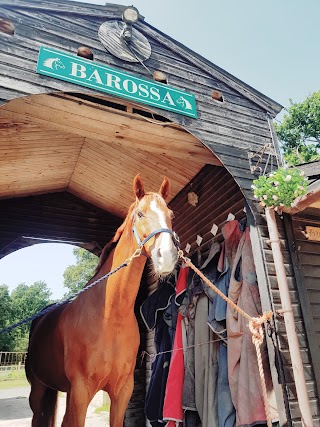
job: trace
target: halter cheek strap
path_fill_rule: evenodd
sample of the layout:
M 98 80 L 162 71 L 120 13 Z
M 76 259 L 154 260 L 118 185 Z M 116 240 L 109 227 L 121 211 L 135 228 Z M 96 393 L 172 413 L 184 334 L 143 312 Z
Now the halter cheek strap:
M 180 247 L 180 243 L 178 235 L 173 231 L 169 229 L 165 228 L 158 229 L 149 234 L 142 242 L 137 232 L 135 225 L 133 227 L 133 232 L 139 247 L 140 248 L 144 246 L 152 237 L 158 234 L 165 232 L 171 234 L 173 242 L 177 249 L 181 248 Z
M 140 249 L 153 237 L 158 234 L 165 232 L 170 234 L 172 238 L 173 242 L 177 249 L 180 249 L 180 241 L 178 235 L 173 231 L 167 228 L 161 228 L 156 230 L 151 233 L 142 241 L 141 240 L 135 226 L 136 220 L 135 211 L 134 213 L 134 217 L 132 230 L 138 245 Z

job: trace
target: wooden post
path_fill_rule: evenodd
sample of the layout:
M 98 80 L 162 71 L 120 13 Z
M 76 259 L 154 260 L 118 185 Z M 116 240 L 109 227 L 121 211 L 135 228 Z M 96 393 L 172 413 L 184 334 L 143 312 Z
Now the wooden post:
M 271 247 L 273 255 L 281 301 L 286 330 L 287 332 L 289 349 L 292 362 L 293 372 L 299 406 L 302 418 L 302 425 L 305 427 L 313 427 L 313 421 L 307 391 L 306 383 L 303 370 L 303 366 L 300 353 L 300 349 L 296 331 L 294 318 L 287 279 L 280 244 L 279 235 L 276 222 L 274 208 L 266 208 L 266 215 Z

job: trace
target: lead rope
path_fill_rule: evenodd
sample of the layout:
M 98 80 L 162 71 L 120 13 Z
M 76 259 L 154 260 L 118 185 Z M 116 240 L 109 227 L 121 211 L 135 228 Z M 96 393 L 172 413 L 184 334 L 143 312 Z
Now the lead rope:
M 28 317 L 10 326 L 0 329 L 0 335 L 3 333 L 9 332 L 14 329 L 32 321 L 50 312 L 56 308 L 67 303 L 68 303 L 82 293 L 86 292 L 86 291 L 102 281 L 118 271 L 123 268 L 127 266 L 131 263 L 133 259 L 139 257 L 142 252 L 142 248 L 137 248 L 134 253 L 121 264 L 113 270 L 101 277 L 92 282 L 91 284 L 81 289 L 76 293 L 71 295 L 64 300 L 52 304 L 31 316 Z
M 272 311 L 265 313 L 261 316 L 256 318 L 249 315 L 244 311 L 240 308 L 217 288 L 195 265 L 191 262 L 191 260 L 183 255 L 183 251 L 181 249 L 178 251 L 178 255 L 184 262 L 184 263 L 197 273 L 208 286 L 212 289 L 223 299 L 231 306 L 240 314 L 246 318 L 249 322 L 249 328 L 252 334 L 252 341 L 255 347 L 257 355 L 258 367 L 259 371 L 263 397 L 267 421 L 267 426 L 272 427 L 272 422 L 270 408 L 268 400 L 265 378 L 263 369 L 262 358 L 260 348 L 261 344 L 263 343 L 264 335 L 262 324 L 268 321 L 272 317 L 273 313 Z

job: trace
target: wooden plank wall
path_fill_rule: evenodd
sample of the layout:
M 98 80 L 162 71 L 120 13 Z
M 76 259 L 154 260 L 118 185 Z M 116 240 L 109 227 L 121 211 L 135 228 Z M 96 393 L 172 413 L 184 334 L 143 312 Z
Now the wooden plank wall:
M 121 219 L 77 198 L 69 193 L 63 192 L 30 197 L 0 200 L 0 257 L 3 257 L 16 250 L 34 243 L 31 239 L 21 239 L 22 236 L 42 239 L 70 241 L 79 242 L 79 246 L 84 247 L 98 255 L 104 246 L 113 236 L 118 226 L 122 223 Z
M 183 250 L 188 242 L 191 246 L 190 253 L 194 252 L 199 247 L 196 240 L 198 234 L 203 238 L 199 249 L 203 252 L 208 250 L 212 241 L 222 241 L 221 226 L 226 222 L 228 214 L 231 213 L 238 219 L 245 217 L 243 195 L 235 181 L 225 168 L 218 167 L 207 165 L 195 177 L 170 203 L 170 207 L 174 213 L 173 227 L 180 239 L 181 246 Z M 198 197 L 198 203 L 195 207 L 188 203 L 188 192 L 194 192 Z M 214 222 L 219 228 L 215 238 L 210 231 Z
M 80 89 L 71 84 L 38 75 L 34 73 L 40 44 L 75 53 L 80 45 L 86 45 L 93 50 L 95 60 L 103 62 L 126 71 L 133 72 L 143 77 L 150 78 L 149 73 L 139 65 L 126 63 L 108 54 L 97 39 L 97 29 L 108 17 L 107 9 L 103 16 L 87 17 L 42 11 L 30 10 L 26 7 L 17 9 L 0 7 L 1 16 L 12 21 L 16 26 L 16 35 L 10 36 L 0 34 L 1 43 L 0 47 L 1 83 L 0 97 L 3 102 L 17 97 L 21 94 L 55 91 L 72 91 Z M 237 147 L 241 140 L 241 148 L 252 146 L 259 147 L 270 142 L 270 135 L 265 112 L 262 108 L 238 92 L 229 85 L 220 81 L 209 73 L 203 70 L 175 51 L 172 43 L 161 37 L 151 27 L 144 23 L 140 23 L 139 28 L 149 39 L 152 49 L 152 54 L 146 64 L 151 70 L 160 69 L 168 74 L 168 83 L 182 89 L 189 90 L 196 95 L 200 120 L 194 120 L 176 114 L 157 110 L 162 114 L 189 127 L 191 132 L 201 131 L 203 143 L 207 140 L 218 144 Z M 219 103 L 211 98 L 212 89 L 218 89 L 222 91 L 225 102 Z
M 316 340 L 319 352 L 320 354 L 320 275 L 320 242 L 308 240 L 303 233 L 306 226 L 320 227 L 320 222 L 319 218 L 310 219 L 301 214 L 298 216 L 293 218 L 294 234 L 296 243 L 296 248 L 301 267 L 304 277 L 304 282 L 311 308 L 311 316 L 313 317 L 315 333 L 316 333 Z
M 282 251 L 284 259 L 286 272 L 293 309 L 300 350 L 312 413 L 314 417 L 314 426 L 320 426 L 319 409 L 319 402 L 317 396 L 317 384 L 315 373 L 310 355 L 310 350 L 304 321 L 301 306 L 294 268 L 294 261 L 291 256 L 290 251 L 290 243 L 293 239 L 287 233 L 283 219 L 276 215 L 277 223 L 279 232 Z M 301 417 L 297 399 L 291 360 L 289 352 L 287 336 L 283 317 L 277 315 L 275 327 L 278 334 L 274 337 L 278 342 L 282 367 L 279 377 L 280 383 L 282 378 L 282 385 L 287 396 L 288 414 L 288 424 L 297 427 L 302 426 Z M 271 248 L 268 242 L 269 237 L 267 227 L 265 216 L 256 214 L 257 229 L 261 239 L 263 248 L 263 255 L 266 267 L 272 307 L 275 311 L 281 309 L 281 304 L 279 291 Z
M 202 169 L 199 173 L 174 199 L 170 204 L 170 208 L 174 211 L 174 220 L 173 227 L 180 237 L 181 246 L 183 249 L 188 241 L 191 245 L 191 253 L 199 248 L 203 254 L 208 250 L 212 241 L 222 241 L 221 227 L 225 224 L 227 218 L 230 212 L 239 220 L 245 218 L 243 195 L 229 173 L 223 168 L 208 165 Z M 155 354 L 154 345 L 154 333 L 149 331 L 146 340 L 146 351 L 150 354 Z M 196 208 L 187 203 L 187 195 L 189 191 L 195 192 L 199 198 L 199 202 Z M 148 294 L 152 293 L 157 288 L 157 281 L 154 280 L 154 275 L 150 274 L 147 278 L 148 282 Z M 146 355 L 146 376 L 147 378 L 146 387 L 149 383 L 151 374 L 151 359 Z M 213 223 L 217 224 L 218 228 L 218 233 L 214 238 L 210 231 Z M 196 242 L 197 235 L 203 236 L 203 242 L 199 247 Z M 143 325 L 143 334 L 147 328 Z
M 308 344 L 310 361 L 312 365 L 315 378 L 315 398 L 318 397 L 318 402 L 313 405 L 317 408 L 315 412 L 317 417 L 314 425 L 320 426 L 320 340 L 320 287 L 319 283 L 320 275 L 320 246 L 319 242 L 315 242 L 307 239 L 305 235 L 306 226 L 320 227 L 319 211 L 315 209 L 307 209 L 301 213 L 292 217 L 286 216 L 285 221 L 288 238 L 290 252 L 292 257 L 300 305 L 306 332 L 306 339 Z

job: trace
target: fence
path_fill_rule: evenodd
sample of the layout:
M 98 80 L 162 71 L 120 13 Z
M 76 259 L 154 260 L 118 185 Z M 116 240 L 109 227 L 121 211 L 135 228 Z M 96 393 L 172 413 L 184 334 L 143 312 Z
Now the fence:
M 24 370 L 27 353 L 25 352 L 0 352 L 0 381 L 19 380 L 24 379 L 25 375 Z

